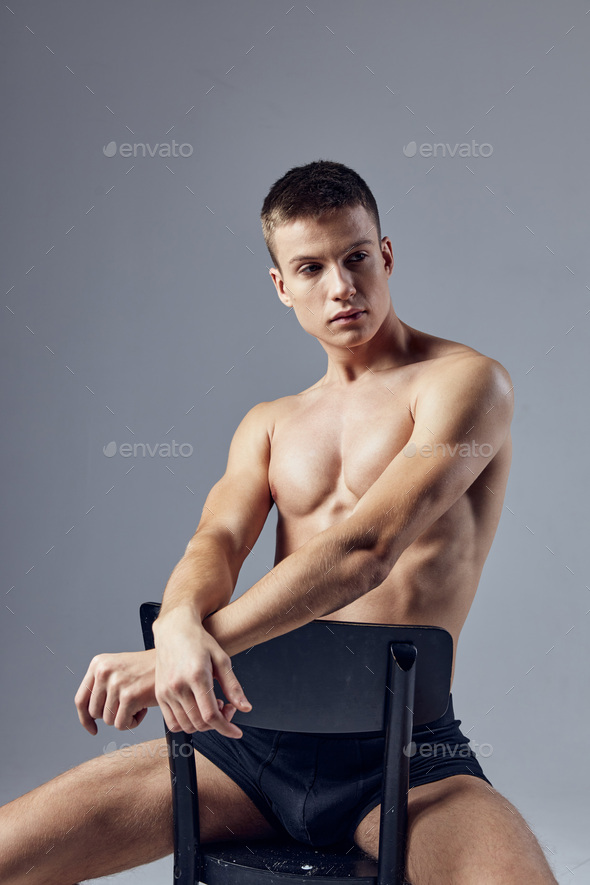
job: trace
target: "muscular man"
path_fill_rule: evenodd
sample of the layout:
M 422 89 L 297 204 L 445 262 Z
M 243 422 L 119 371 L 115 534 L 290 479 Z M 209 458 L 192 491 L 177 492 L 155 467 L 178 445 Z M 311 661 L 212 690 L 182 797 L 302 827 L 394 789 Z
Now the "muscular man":
M 364 180 L 342 164 L 320 161 L 290 170 L 268 193 L 262 211 L 263 231 L 274 265 L 270 273 L 279 297 L 324 349 L 329 359 L 325 376 L 303 392 L 256 405 L 243 419 L 232 441 L 226 472 L 208 495 L 199 526 L 169 580 L 155 627 L 156 651 L 96 656 L 75 698 L 81 722 L 94 735 L 98 717 L 122 730 L 139 725 L 149 706 L 160 705 L 169 729 L 194 733 L 202 839 L 270 837 L 284 828 L 303 841 L 321 845 L 347 836 L 375 858 L 378 850 L 381 747 L 373 739 L 341 741 L 335 766 L 320 739 L 238 727 L 230 721 L 236 709 L 250 709 L 231 667 L 231 655 L 317 619 L 442 626 L 452 634 L 455 650 L 500 518 L 511 458 L 512 383 L 504 367 L 467 346 L 414 330 L 397 317 L 387 285 L 394 266 L 391 240 L 381 234 L 377 206 Z M 0 817 L 0 879 L 4 884 L 65 885 L 143 864 L 172 852 L 171 800 L 164 738 L 89 761 L 5 806 Z M 413 738 L 450 748 L 425 762 L 422 753 L 411 758 L 407 875 L 414 885 L 425 883 L 555 883 L 537 840 L 515 808 L 491 787 L 475 758 L 451 752 L 466 743 L 450 703 L 446 714 Z M 240 569 L 274 504 L 278 513 L 275 566 L 239 598 L 230 602 Z M 232 704 L 215 699 L 214 678 Z

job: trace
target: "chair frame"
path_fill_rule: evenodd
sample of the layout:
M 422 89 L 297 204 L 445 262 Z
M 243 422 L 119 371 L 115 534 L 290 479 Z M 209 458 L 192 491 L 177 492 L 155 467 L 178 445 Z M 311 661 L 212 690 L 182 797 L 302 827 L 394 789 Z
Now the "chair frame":
M 332 634 L 342 626 L 356 631 L 353 635 L 371 640 L 390 636 L 387 659 L 381 672 L 384 700 L 383 709 L 376 711 L 377 723 L 368 722 L 365 715 L 362 726 L 341 728 L 342 732 L 381 730 L 385 732 L 384 773 L 381 798 L 379 856 L 376 864 L 367 858 L 372 874 L 356 876 L 295 875 L 258 869 L 250 870 L 237 864 L 224 875 L 203 878 L 212 867 L 207 858 L 208 846 L 202 851 L 200 840 L 197 778 L 191 736 L 183 731 L 171 732 L 166 728 L 172 788 L 174 833 L 174 882 L 178 885 L 196 885 L 200 882 L 239 882 L 245 885 L 301 880 L 310 883 L 362 883 L 369 885 L 403 885 L 405 878 L 407 827 L 407 801 L 409 786 L 409 755 L 402 751 L 411 742 L 413 725 L 435 720 L 445 712 L 449 699 L 453 643 L 449 632 L 437 627 L 362 624 L 315 620 L 295 630 L 236 655 L 231 662 L 241 682 L 240 667 L 256 670 L 256 657 L 261 658 L 257 665 L 267 678 L 272 653 L 280 643 L 305 641 L 304 630 L 310 636 L 327 625 Z M 302 718 L 292 697 L 278 726 L 252 720 L 252 713 L 245 714 L 237 711 L 232 721 L 241 724 L 295 731 L 321 733 L 311 714 L 302 726 L 296 727 L 290 721 Z M 145 649 L 154 648 L 153 623 L 159 613 L 160 603 L 145 602 L 141 605 L 140 613 Z M 254 709 L 260 705 L 254 701 L 250 687 L 245 687 Z M 351 706 L 350 715 L 355 717 L 354 705 Z M 307 689 L 306 701 L 312 695 Z

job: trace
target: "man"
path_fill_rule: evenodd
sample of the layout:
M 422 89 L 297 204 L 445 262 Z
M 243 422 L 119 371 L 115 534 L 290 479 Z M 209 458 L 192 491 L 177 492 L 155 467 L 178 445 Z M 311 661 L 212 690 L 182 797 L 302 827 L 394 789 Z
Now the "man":
M 320 738 L 236 727 L 231 721 L 236 708 L 251 708 L 231 668 L 231 655 L 317 619 L 440 625 L 452 633 L 455 649 L 500 517 L 511 457 L 512 383 L 503 366 L 469 347 L 412 329 L 396 316 L 387 285 L 394 266 L 391 241 L 381 235 L 377 204 L 363 179 L 342 164 L 320 161 L 290 170 L 270 190 L 262 209 L 263 231 L 274 265 L 270 273 L 279 297 L 328 354 L 327 374 L 302 393 L 257 405 L 244 417 L 232 441 L 226 473 L 208 495 L 199 526 L 169 580 L 155 627 L 156 651 L 96 657 L 75 697 L 81 722 L 93 734 L 98 717 L 122 730 L 138 725 L 151 705 L 159 704 L 170 730 L 193 732 L 203 841 L 232 837 L 254 839 L 284 831 L 317 846 L 348 837 L 376 858 L 378 849 L 381 745 L 373 739 L 343 740 L 334 766 Z M 137 745 L 132 758 L 123 751 L 85 763 L 5 806 L 1 820 L 2 883 L 73 883 L 145 863 L 172 851 L 171 807 L 165 740 Z M 413 740 L 449 749 L 425 761 L 422 753 L 412 756 L 407 874 L 412 883 L 555 883 L 539 845 L 516 809 L 493 789 L 475 758 L 455 751 L 466 743 L 450 701 L 446 715 L 415 733 Z M 278 512 L 275 566 L 240 598 L 230 601 L 241 565 L 256 541 L 274 502 Z M 232 703 L 215 700 L 214 678 Z

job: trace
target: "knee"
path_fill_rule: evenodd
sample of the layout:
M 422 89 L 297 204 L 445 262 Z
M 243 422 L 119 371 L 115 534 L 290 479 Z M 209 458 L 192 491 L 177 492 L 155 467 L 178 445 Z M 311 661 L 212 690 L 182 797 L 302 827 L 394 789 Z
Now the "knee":
M 523 882 L 556 883 L 542 849 L 531 829 L 516 808 L 505 798 L 482 781 L 465 776 L 444 780 L 416 788 L 410 810 L 408 858 L 412 882 L 427 881 L 432 873 L 434 858 L 439 871 L 444 868 L 450 881 L 459 883 L 476 881 L 482 885 L 510 885 Z

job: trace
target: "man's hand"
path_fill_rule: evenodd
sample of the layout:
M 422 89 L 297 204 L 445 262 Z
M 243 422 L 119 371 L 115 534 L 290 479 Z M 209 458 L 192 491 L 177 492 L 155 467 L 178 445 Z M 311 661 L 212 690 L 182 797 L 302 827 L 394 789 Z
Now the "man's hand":
M 106 654 L 101 654 L 94 657 L 84 678 L 75 696 L 75 701 L 80 722 L 90 734 L 95 735 L 98 730 L 95 720 L 102 718 L 107 725 L 113 725 L 120 730 L 131 729 L 139 725 L 147 713 L 147 707 L 157 706 L 155 691 L 155 650 L 146 651 Z
M 183 730 L 188 733 L 213 729 L 228 737 L 240 738 L 243 732 L 235 725 L 231 724 L 231 719 L 237 708 L 245 712 L 251 709 L 251 704 L 246 699 L 242 688 L 233 672 L 230 657 L 206 629 L 198 616 L 185 607 L 178 607 L 159 617 L 154 624 L 154 633 L 156 648 L 156 698 L 168 727 L 172 732 Z M 216 679 L 225 695 L 232 703 L 225 704 L 214 695 L 214 679 Z

